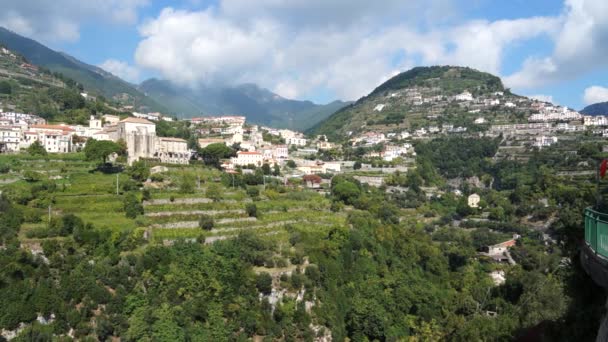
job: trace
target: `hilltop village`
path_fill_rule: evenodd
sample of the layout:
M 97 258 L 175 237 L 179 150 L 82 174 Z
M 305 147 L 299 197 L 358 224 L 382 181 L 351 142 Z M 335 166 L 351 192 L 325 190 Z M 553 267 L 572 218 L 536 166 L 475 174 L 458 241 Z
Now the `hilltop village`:
M 415 107 L 425 107 L 430 114 L 426 117 L 439 123 L 425 126 L 413 125 L 408 129 L 370 122 L 358 131 L 348 131 L 348 141 L 330 142 L 326 135 L 307 137 L 303 133 L 287 129 L 279 129 L 247 123 L 244 116 L 214 116 L 186 119 L 190 131 L 196 138 L 196 146 L 181 138 L 156 136 L 156 122 L 176 122 L 174 118 L 157 113 L 142 113 L 132 112 L 130 116 L 106 115 L 91 116 L 87 126 L 58 123 L 50 124 L 35 114 L 0 111 L 0 153 L 15 153 L 28 148 L 35 142 L 40 143 L 48 153 L 66 153 L 82 151 L 88 139 L 122 142 L 126 145 L 129 165 L 140 159 L 155 159 L 163 163 L 186 164 L 197 157 L 195 151 L 218 143 L 235 148 L 236 156 L 222 161 L 221 168 L 232 173 L 238 168 L 257 167 L 264 165 L 284 167 L 287 161 L 293 162 L 300 174 L 318 174 L 339 173 L 354 167 L 355 161 L 339 158 L 344 146 L 366 148 L 357 156 L 367 159 L 369 163 L 356 166 L 371 169 L 376 164 L 393 166 L 406 165 L 406 159 L 417 156 L 412 142 L 443 135 L 502 137 L 507 140 L 510 148 L 516 146 L 541 148 L 551 146 L 570 134 L 585 132 L 604 137 L 608 136 L 608 117 L 583 115 L 568 108 L 501 92 L 475 97 L 468 90 L 450 97 L 436 95 L 439 89 L 415 87 L 387 94 L 385 103 L 376 102 L 373 111 L 381 113 L 400 103 Z M 453 105 L 467 112 L 470 119 L 468 123 L 461 126 L 443 122 L 440 118 Z M 482 114 L 488 111 L 510 113 L 526 123 L 503 123 L 504 117 L 488 118 Z M 392 172 L 397 168 L 386 168 L 384 172 Z M 402 172 L 408 168 L 399 168 Z

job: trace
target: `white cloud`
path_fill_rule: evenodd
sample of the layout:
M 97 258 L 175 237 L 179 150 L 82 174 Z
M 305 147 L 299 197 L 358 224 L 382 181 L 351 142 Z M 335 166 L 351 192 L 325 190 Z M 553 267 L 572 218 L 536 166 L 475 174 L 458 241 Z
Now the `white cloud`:
M 130 82 L 137 83 L 141 80 L 141 75 L 140 71 L 136 66 L 132 66 L 125 62 L 113 59 L 109 59 L 97 66 L 125 80 Z
M 554 43 L 554 50 L 550 56 L 532 56 L 527 59 L 520 70 L 506 78 L 505 82 L 510 86 L 521 89 L 526 88 L 533 88 L 574 78 L 600 67 L 608 67 L 608 61 L 605 57 L 608 52 L 608 2 L 604 0 L 566 0 L 564 12 L 559 18 L 560 28 L 552 36 Z
M 55 0 L 51 1 L 21 0 L 17 1 L 9 0 L 0 0 L 0 25 L 22 35 L 47 42 L 68 41 L 75 41 L 79 39 L 80 26 L 85 22 L 98 21 L 125 24 L 134 24 L 137 20 L 137 12 L 139 8 L 147 4 L 148 0 Z
M 559 21 L 554 18 L 538 17 L 512 20 L 486 21 L 476 20 L 429 30 L 418 29 L 436 12 L 449 11 L 451 0 L 405 1 L 388 0 L 381 6 L 365 0 L 337 1 L 307 0 L 262 0 L 254 2 L 242 0 L 222 0 L 217 7 L 212 7 L 199 11 L 164 9 L 158 17 L 151 19 L 139 28 L 142 38 L 135 55 L 138 65 L 158 71 L 166 78 L 181 84 L 192 85 L 201 82 L 218 82 L 231 83 L 254 82 L 271 89 L 286 97 L 301 97 L 319 89 L 326 89 L 342 99 L 355 99 L 366 94 L 381 82 L 398 72 L 411 67 L 418 61 L 424 64 L 450 64 L 471 66 L 487 72 L 499 73 L 505 49 L 511 44 L 554 32 Z
M 547 102 L 551 103 L 556 104 L 554 101 L 553 96 L 549 95 L 539 94 L 535 94 L 537 95 L 530 95 L 528 96 L 529 98 L 544 102 Z
M 588 105 L 596 103 L 608 101 L 608 88 L 603 87 L 599 86 L 592 86 L 585 89 L 583 99 L 585 104 Z

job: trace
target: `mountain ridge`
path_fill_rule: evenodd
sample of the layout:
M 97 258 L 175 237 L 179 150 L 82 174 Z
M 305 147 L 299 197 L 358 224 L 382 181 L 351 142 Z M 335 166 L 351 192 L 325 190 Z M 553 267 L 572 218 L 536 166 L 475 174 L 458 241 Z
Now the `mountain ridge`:
M 152 78 L 144 81 L 137 87 L 140 91 L 174 109 L 178 116 L 184 118 L 205 115 L 232 114 L 238 114 L 246 116 L 249 122 L 284 128 L 304 130 L 309 128 L 316 123 L 324 119 L 348 103 L 337 100 L 325 105 L 319 105 L 307 100 L 303 101 L 287 99 L 267 89 L 252 83 L 247 83 L 229 87 L 214 87 L 202 85 L 196 89 L 176 85 L 169 81 Z
M 162 111 L 169 112 L 166 108 L 140 92 L 132 85 L 116 76 L 98 67 L 85 63 L 66 53 L 53 50 L 34 40 L 20 35 L 0 26 L 0 42 L 9 49 L 22 55 L 26 58 L 33 64 L 44 67 L 54 72 L 60 73 L 74 80 L 83 85 L 87 92 L 113 99 L 124 104 L 129 104 L 142 109 L 148 109 L 152 111 Z
M 608 101 L 606 102 L 601 102 L 592 104 L 587 106 L 581 110 L 580 111 L 581 114 L 589 115 L 594 116 L 604 115 L 608 115 Z
M 513 94 L 503 84 L 499 77 L 467 67 L 445 65 L 441 66 L 416 67 L 399 74 L 376 87 L 367 95 L 348 106 L 342 108 L 324 120 L 311 127 L 307 132 L 311 134 L 323 134 L 336 138 L 344 137 L 357 132 L 374 131 L 403 130 L 421 127 L 425 125 L 445 125 L 473 126 L 474 121 L 480 117 L 492 117 L 494 123 L 508 123 L 524 121 L 522 113 L 517 114 L 512 107 L 504 107 L 507 102 L 522 99 L 523 97 Z M 471 104 L 470 109 L 467 101 L 457 101 L 458 95 L 465 99 L 483 99 L 495 105 L 480 106 L 476 103 Z M 502 94 L 492 101 L 491 94 Z

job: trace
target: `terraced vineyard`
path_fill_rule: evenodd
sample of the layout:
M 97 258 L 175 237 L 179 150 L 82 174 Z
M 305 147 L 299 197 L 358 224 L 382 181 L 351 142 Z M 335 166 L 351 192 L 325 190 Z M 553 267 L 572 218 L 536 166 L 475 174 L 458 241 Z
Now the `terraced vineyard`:
M 8 181 L 1 187 L 6 194 L 20 198 L 20 202 L 25 203 L 36 193 L 37 198 L 29 203 L 30 217 L 19 232 L 24 242 L 39 242 L 44 239 L 49 220 L 68 214 L 73 214 L 103 230 L 109 230 L 114 234 L 128 234 L 135 239 L 146 239 L 148 244 L 172 244 L 180 239 L 209 243 L 234 237 L 244 231 L 280 238 L 286 237 L 285 231 L 295 229 L 306 229 L 315 230 L 344 225 L 346 215 L 330 212 L 330 201 L 317 193 L 295 189 L 281 193 L 273 190 L 266 191 L 260 186 L 260 197 L 251 199 L 243 188 L 225 188 L 219 181 L 219 171 L 193 166 L 183 167 L 169 166 L 167 172 L 160 174 L 165 180 L 156 183 L 146 182 L 141 187 L 133 183 L 127 172 L 107 173 L 95 171 L 95 165 L 84 160 L 82 155 L 51 156 L 48 160 L 18 154 L 18 156 L 0 156 L 0 162 L 9 165 L 11 170 L 0 178 Z M 143 188 L 148 190 L 151 198 L 142 202 L 144 214 L 130 219 L 125 215 L 124 200 L 128 191 L 140 193 Z M 199 226 L 200 215 L 208 215 L 214 219 L 214 228 L 205 232 Z M 221 198 L 213 200 L 205 196 L 210 183 L 221 188 Z M 190 192 L 180 191 L 180 183 L 186 177 L 195 183 Z M 254 203 L 257 208 L 257 217 L 250 217 L 245 210 L 246 205 Z M 37 192 L 46 192 L 41 198 Z M 36 179 L 29 179 L 34 173 Z

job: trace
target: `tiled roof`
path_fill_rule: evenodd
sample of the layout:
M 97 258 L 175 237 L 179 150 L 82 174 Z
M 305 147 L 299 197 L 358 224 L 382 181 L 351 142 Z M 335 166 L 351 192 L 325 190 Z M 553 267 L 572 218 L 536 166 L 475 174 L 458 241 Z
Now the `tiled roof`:
M 132 123 L 147 124 L 151 125 L 155 125 L 154 123 L 148 120 L 141 118 L 129 117 L 120 121 L 121 122 Z
M 39 129 L 40 129 L 61 130 L 65 132 L 69 132 L 74 131 L 73 129 L 67 126 L 57 125 L 48 125 L 40 124 L 38 125 L 31 125 L 30 128 Z

